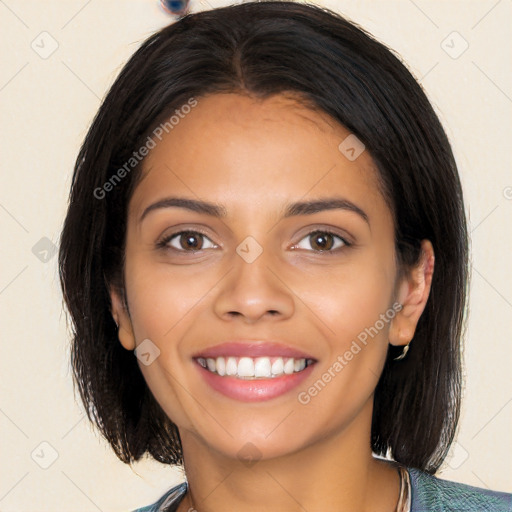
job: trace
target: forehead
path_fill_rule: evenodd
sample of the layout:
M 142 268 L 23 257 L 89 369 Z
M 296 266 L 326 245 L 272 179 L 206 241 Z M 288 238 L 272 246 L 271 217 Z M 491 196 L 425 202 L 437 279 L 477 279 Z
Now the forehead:
M 362 150 L 348 130 L 324 113 L 307 107 L 290 96 L 277 95 L 264 100 L 237 94 L 216 94 L 197 99 L 197 105 L 175 119 L 171 129 L 159 139 L 154 137 L 155 144 L 144 161 L 142 167 L 143 177 L 135 191 L 130 204 L 130 215 L 136 215 L 151 201 L 175 193 L 229 204 L 234 211 L 250 210 L 254 212 L 263 205 L 267 212 L 285 202 L 336 194 L 367 204 L 368 209 L 387 209 L 379 188 L 378 175 L 370 155 L 365 150 L 354 159 L 354 152 L 346 154 L 347 142 L 357 151 Z

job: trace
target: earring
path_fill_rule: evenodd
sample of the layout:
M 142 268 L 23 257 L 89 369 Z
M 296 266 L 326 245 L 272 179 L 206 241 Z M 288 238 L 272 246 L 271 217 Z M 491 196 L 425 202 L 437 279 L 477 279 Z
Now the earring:
M 393 359 L 396 361 L 397 361 L 401 360 L 405 358 L 408 352 L 409 348 L 410 342 L 408 344 L 404 346 L 402 353 L 397 357 Z
M 118 322 L 114 319 L 113 319 L 116 326 L 116 330 L 119 330 L 119 326 Z

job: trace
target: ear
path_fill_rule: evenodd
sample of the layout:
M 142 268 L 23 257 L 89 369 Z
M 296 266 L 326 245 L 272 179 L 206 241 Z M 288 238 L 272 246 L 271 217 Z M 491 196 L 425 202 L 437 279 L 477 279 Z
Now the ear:
M 398 300 L 403 307 L 395 316 L 390 324 L 389 335 L 389 343 L 396 346 L 400 346 L 407 345 L 412 339 L 414 335 L 418 321 L 425 308 L 430 292 L 434 267 L 434 262 L 435 258 L 432 243 L 428 240 L 422 240 L 421 245 L 422 252 L 419 263 L 407 272 L 399 285 Z
M 131 319 L 123 298 L 122 291 L 119 290 L 112 286 L 109 286 L 109 292 L 111 300 L 111 312 L 114 320 L 118 326 L 118 339 L 126 350 L 134 350 L 136 346 L 135 343 L 135 339 L 132 326 Z

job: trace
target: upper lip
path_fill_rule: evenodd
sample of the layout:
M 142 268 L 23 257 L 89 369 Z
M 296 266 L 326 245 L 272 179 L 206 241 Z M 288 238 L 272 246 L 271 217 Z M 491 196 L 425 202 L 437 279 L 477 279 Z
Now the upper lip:
M 277 357 L 282 356 L 297 359 L 314 359 L 311 355 L 283 343 L 273 341 L 247 340 L 245 341 L 228 341 L 202 350 L 193 355 L 193 358 L 215 358 L 224 356 L 233 357 L 261 357 L 266 356 Z

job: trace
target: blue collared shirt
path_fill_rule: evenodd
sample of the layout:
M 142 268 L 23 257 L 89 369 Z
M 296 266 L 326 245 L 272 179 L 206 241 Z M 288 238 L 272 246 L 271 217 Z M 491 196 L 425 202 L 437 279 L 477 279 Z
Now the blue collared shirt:
M 416 469 L 408 468 L 411 484 L 411 507 L 410 512 L 512 512 L 512 494 L 488 490 L 441 479 Z M 174 487 L 167 492 L 154 504 L 134 510 L 133 512 L 175 512 L 179 504 L 187 492 L 187 483 L 185 482 Z

